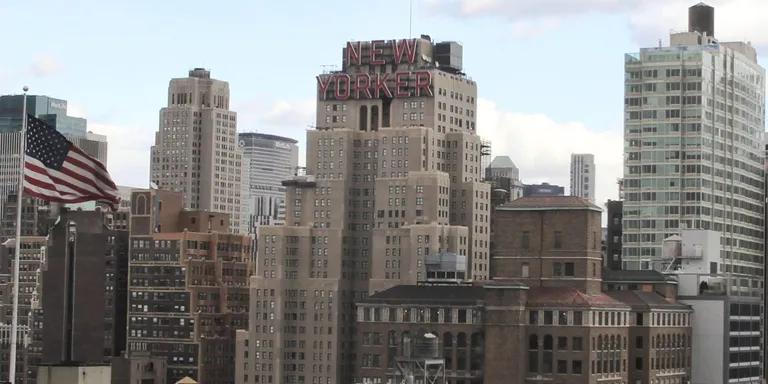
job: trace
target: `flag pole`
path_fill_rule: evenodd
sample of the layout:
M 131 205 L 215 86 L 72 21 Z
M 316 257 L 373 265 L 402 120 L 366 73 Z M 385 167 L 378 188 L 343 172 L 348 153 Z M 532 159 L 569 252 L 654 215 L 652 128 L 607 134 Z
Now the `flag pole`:
M 13 299 L 12 322 L 11 333 L 11 346 L 9 368 L 9 380 L 10 384 L 15 384 L 16 362 L 18 335 L 19 288 L 19 279 L 21 256 L 20 258 L 21 240 L 21 219 L 22 215 L 25 160 L 27 125 L 27 98 L 28 86 L 23 86 L 22 124 L 20 150 L 19 155 L 19 176 L 17 196 L 16 230 L 15 253 L 15 259 L 13 277 L 13 291 L 12 295 Z

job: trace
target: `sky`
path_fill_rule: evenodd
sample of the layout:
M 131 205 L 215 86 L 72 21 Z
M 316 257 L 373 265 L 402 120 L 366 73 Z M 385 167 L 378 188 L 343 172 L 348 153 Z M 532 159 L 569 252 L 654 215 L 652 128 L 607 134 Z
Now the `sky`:
M 67 99 L 71 115 L 88 118 L 89 131 L 107 135 L 109 144 L 108 167 L 117 184 L 138 187 L 148 186 L 149 153 L 158 125 L 159 109 L 165 106 L 169 79 L 186 76 L 188 70 L 200 66 L 211 70 L 212 77 L 230 82 L 231 108 L 238 113 L 238 131 L 279 134 L 299 140 L 302 164 L 306 130 L 315 123 L 316 76 L 329 66 L 340 66 L 345 41 L 404 38 L 426 34 L 438 41 L 459 41 L 464 47 L 464 72 L 478 83 L 478 134 L 491 141 L 493 155 L 509 155 L 518 166 L 523 183 L 550 182 L 568 187 L 570 153 L 595 153 L 598 205 L 618 197 L 616 180 L 622 176 L 623 54 L 667 42 L 669 32 L 687 30 L 687 8 L 696 1 L 663 0 L 412 0 L 413 17 L 409 19 L 409 0 L 375 1 L 265 1 L 257 0 L 183 1 L 168 0 L 96 1 L 0 0 L 0 34 L 5 37 L 0 62 L 0 94 L 17 94 L 27 84 L 31 93 Z M 715 36 L 722 41 L 750 41 L 758 50 L 760 63 L 766 63 L 768 27 L 761 18 L 768 13 L 768 0 L 715 0 Z

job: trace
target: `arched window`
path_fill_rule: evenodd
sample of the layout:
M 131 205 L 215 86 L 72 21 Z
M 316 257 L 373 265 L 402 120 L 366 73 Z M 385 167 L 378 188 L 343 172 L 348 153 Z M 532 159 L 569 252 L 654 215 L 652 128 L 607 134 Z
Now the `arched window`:
M 449 348 L 453 346 L 453 337 L 451 333 L 449 332 L 445 332 L 443 335 L 443 344 L 444 348 Z
M 463 348 L 467 347 L 467 338 L 465 333 L 461 332 L 457 334 L 457 347 L 459 348 Z
M 529 350 L 537 350 L 539 347 L 538 336 L 535 334 L 529 336 Z
M 371 109 L 371 123 L 370 127 L 371 131 L 378 131 L 379 125 L 379 107 L 377 106 L 372 106 Z
M 359 115 L 359 130 L 362 131 L 367 131 L 368 129 L 367 125 L 368 123 L 368 111 L 367 106 L 362 105 L 364 106 L 360 106 Z
M 147 206 L 146 197 L 143 195 L 138 195 L 136 199 L 136 205 L 135 210 L 136 214 L 143 215 L 148 214 L 147 210 Z

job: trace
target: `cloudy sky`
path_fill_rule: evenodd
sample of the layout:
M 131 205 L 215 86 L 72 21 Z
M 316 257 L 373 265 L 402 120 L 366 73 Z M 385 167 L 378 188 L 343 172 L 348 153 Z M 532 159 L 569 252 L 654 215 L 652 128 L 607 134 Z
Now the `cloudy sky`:
M 109 137 L 109 167 L 119 185 L 147 186 L 149 153 L 170 77 L 184 77 L 190 67 L 210 68 L 214 77 L 230 82 L 232 106 L 239 113 L 239 130 L 281 134 L 299 139 L 302 147 L 308 126 L 314 123 L 315 76 L 329 65 L 339 65 L 345 41 L 401 38 L 409 35 L 409 0 L 378 1 L 271 1 L 251 0 L 229 1 L 54 1 L 0 1 L 0 33 L 5 36 L 0 64 L 0 94 L 18 93 L 24 84 L 35 92 L 69 100 L 71 114 L 88 118 L 90 130 Z M 669 31 L 687 29 L 687 9 L 694 1 L 658 0 L 413 0 L 413 35 L 428 34 L 437 40 L 457 40 L 464 45 L 464 69 L 479 87 L 478 133 L 492 141 L 493 155 L 508 155 L 517 163 L 524 183 L 546 181 L 567 186 L 569 157 L 571 152 L 588 152 L 596 154 L 598 202 L 617 197 L 616 179 L 622 175 L 623 54 L 668 41 Z M 722 40 L 746 40 L 757 46 L 764 64 L 768 47 L 768 26 L 762 19 L 768 12 L 768 0 L 716 0 L 716 36 Z

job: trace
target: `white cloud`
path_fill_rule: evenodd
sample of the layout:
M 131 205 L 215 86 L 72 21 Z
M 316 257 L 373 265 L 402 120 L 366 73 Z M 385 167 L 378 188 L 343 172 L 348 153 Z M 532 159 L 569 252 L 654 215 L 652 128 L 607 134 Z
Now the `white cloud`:
M 38 57 L 30 64 L 29 69 L 31 74 L 37 77 L 45 77 L 50 76 L 55 74 L 59 71 L 61 67 L 57 59 L 51 55 L 46 54 Z
M 640 46 L 653 45 L 660 37 L 666 43 L 670 30 L 681 31 L 687 30 L 687 19 L 688 7 L 695 4 L 698 0 L 489 0 L 424 0 L 427 13 L 452 16 L 463 19 L 475 17 L 480 18 L 501 18 L 510 21 L 514 35 L 516 31 L 543 31 L 556 29 L 564 19 L 591 14 L 611 14 L 620 15 L 626 18 L 634 40 Z M 715 36 L 722 41 L 751 41 L 755 46 L 768 48 L 768 27 L 764 21 L 764 15 L 768 14 L 768 0 L 709 0 L 705 2 L 715 8 Z M 521 33 L 525 36 L 531 33 Z
M 518 165 L 522 181 L 527 184 L 545 182 L 565 186 L 567 191 L 569 187 L 570 153 L 591 153 L 595 154 L 596 170 L 596 203 L 601 206 L 609 199 L 618 199 L 616 180 L 622 176 L 623 171 L 622 164 L 623 154 L 622 133 L 618 130 L 614 132 L 597 132 L 578 122 L 562 122 L 556 121 L 542 114 L 529 114 L 502 110 L 494 102 L 480 98 L 478 102 L 478 134 L 485 139 L 491 140 L 492 156 L 507 155 Z

